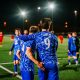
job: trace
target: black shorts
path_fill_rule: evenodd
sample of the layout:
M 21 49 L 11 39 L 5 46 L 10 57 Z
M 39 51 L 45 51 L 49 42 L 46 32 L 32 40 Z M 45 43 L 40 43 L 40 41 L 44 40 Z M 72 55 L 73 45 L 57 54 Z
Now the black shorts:
M 79 47 L 76 47 L 76 52 L 79 52 Z

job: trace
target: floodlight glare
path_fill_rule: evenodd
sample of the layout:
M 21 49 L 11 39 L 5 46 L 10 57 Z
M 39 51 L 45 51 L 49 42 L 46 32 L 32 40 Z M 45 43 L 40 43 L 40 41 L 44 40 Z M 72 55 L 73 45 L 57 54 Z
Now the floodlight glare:
M 36 8 L 39 10 L 42 8 L 40 7 Z
M 24 18 L 26 16 L 26 12 L 25 11 L 21 11 L 21 14 Z
M 54 9 L 55 8 L 55 4 L 51 3 L 50 2 L 49 7 L 50 9 Z
M 78 11 L 76 9 L 74 12 L 75 16 L 77 16 Z

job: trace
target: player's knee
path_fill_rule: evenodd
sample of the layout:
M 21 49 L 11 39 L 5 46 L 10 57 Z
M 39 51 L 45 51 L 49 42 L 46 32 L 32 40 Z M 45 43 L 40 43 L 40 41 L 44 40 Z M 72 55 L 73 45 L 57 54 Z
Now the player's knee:
M 75 56 L 72 57 L 75 59 L 77 59 L 77 57 Z

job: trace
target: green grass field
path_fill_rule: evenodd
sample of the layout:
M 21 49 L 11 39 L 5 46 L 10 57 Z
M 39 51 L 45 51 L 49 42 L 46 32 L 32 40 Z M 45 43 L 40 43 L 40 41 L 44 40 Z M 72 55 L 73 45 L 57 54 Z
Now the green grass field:
M 59 47 L 57 53 L 58 59 L 60 64 L 59 65 L 59 76 L 60 80 L 80 80 L 80 65 L 76 66 L 73 62 L 73 59 L 71 60 L 73 64 L 69 66 L 67 60 L 67 37 L 66 39 L 65 37 L 64 42 L 63 44 L 59 44 Z M 13 67 L 12 58 L 13 60 L 12 56 L 14 55 L 9 56 L 8 53 L 11 46 L 12 42 L 10 39 L 10 36 L 5 36 L 4 38 L 3 45 L 4 46 L 0 47 L 0 80 L 22 80 L 17 77 L 13 77 L 12 74 L 4 70 L 3 68 L 5 68 L 13 72 Z M 37 68 L 35 65 L 35 79 L 33 80 L 38 80 L 37 72 Z

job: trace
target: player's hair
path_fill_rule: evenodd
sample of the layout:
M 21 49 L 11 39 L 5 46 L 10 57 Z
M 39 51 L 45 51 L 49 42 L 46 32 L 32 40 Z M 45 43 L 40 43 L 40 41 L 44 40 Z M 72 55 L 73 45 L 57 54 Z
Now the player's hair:
M 32 26 L 29 28 L 29 32 L 34 33 L 38 32 L 39 30 L 38 26 Z
M 21 32 L 21 29 L 19 28 L 14 29 L 17 30 Z
M 74 33 L 76 35 L 78 34 L 75 32 L 71 32 Z
M 69 31 L 68 34 L 72 35 L 71 31 L 70 33 Z
M 44 18 L 40 21 L 41 23 L 42 30 L 43 29 L 50 29 L 51 27 L 51 23 L 52 23 L 50 18 Z

